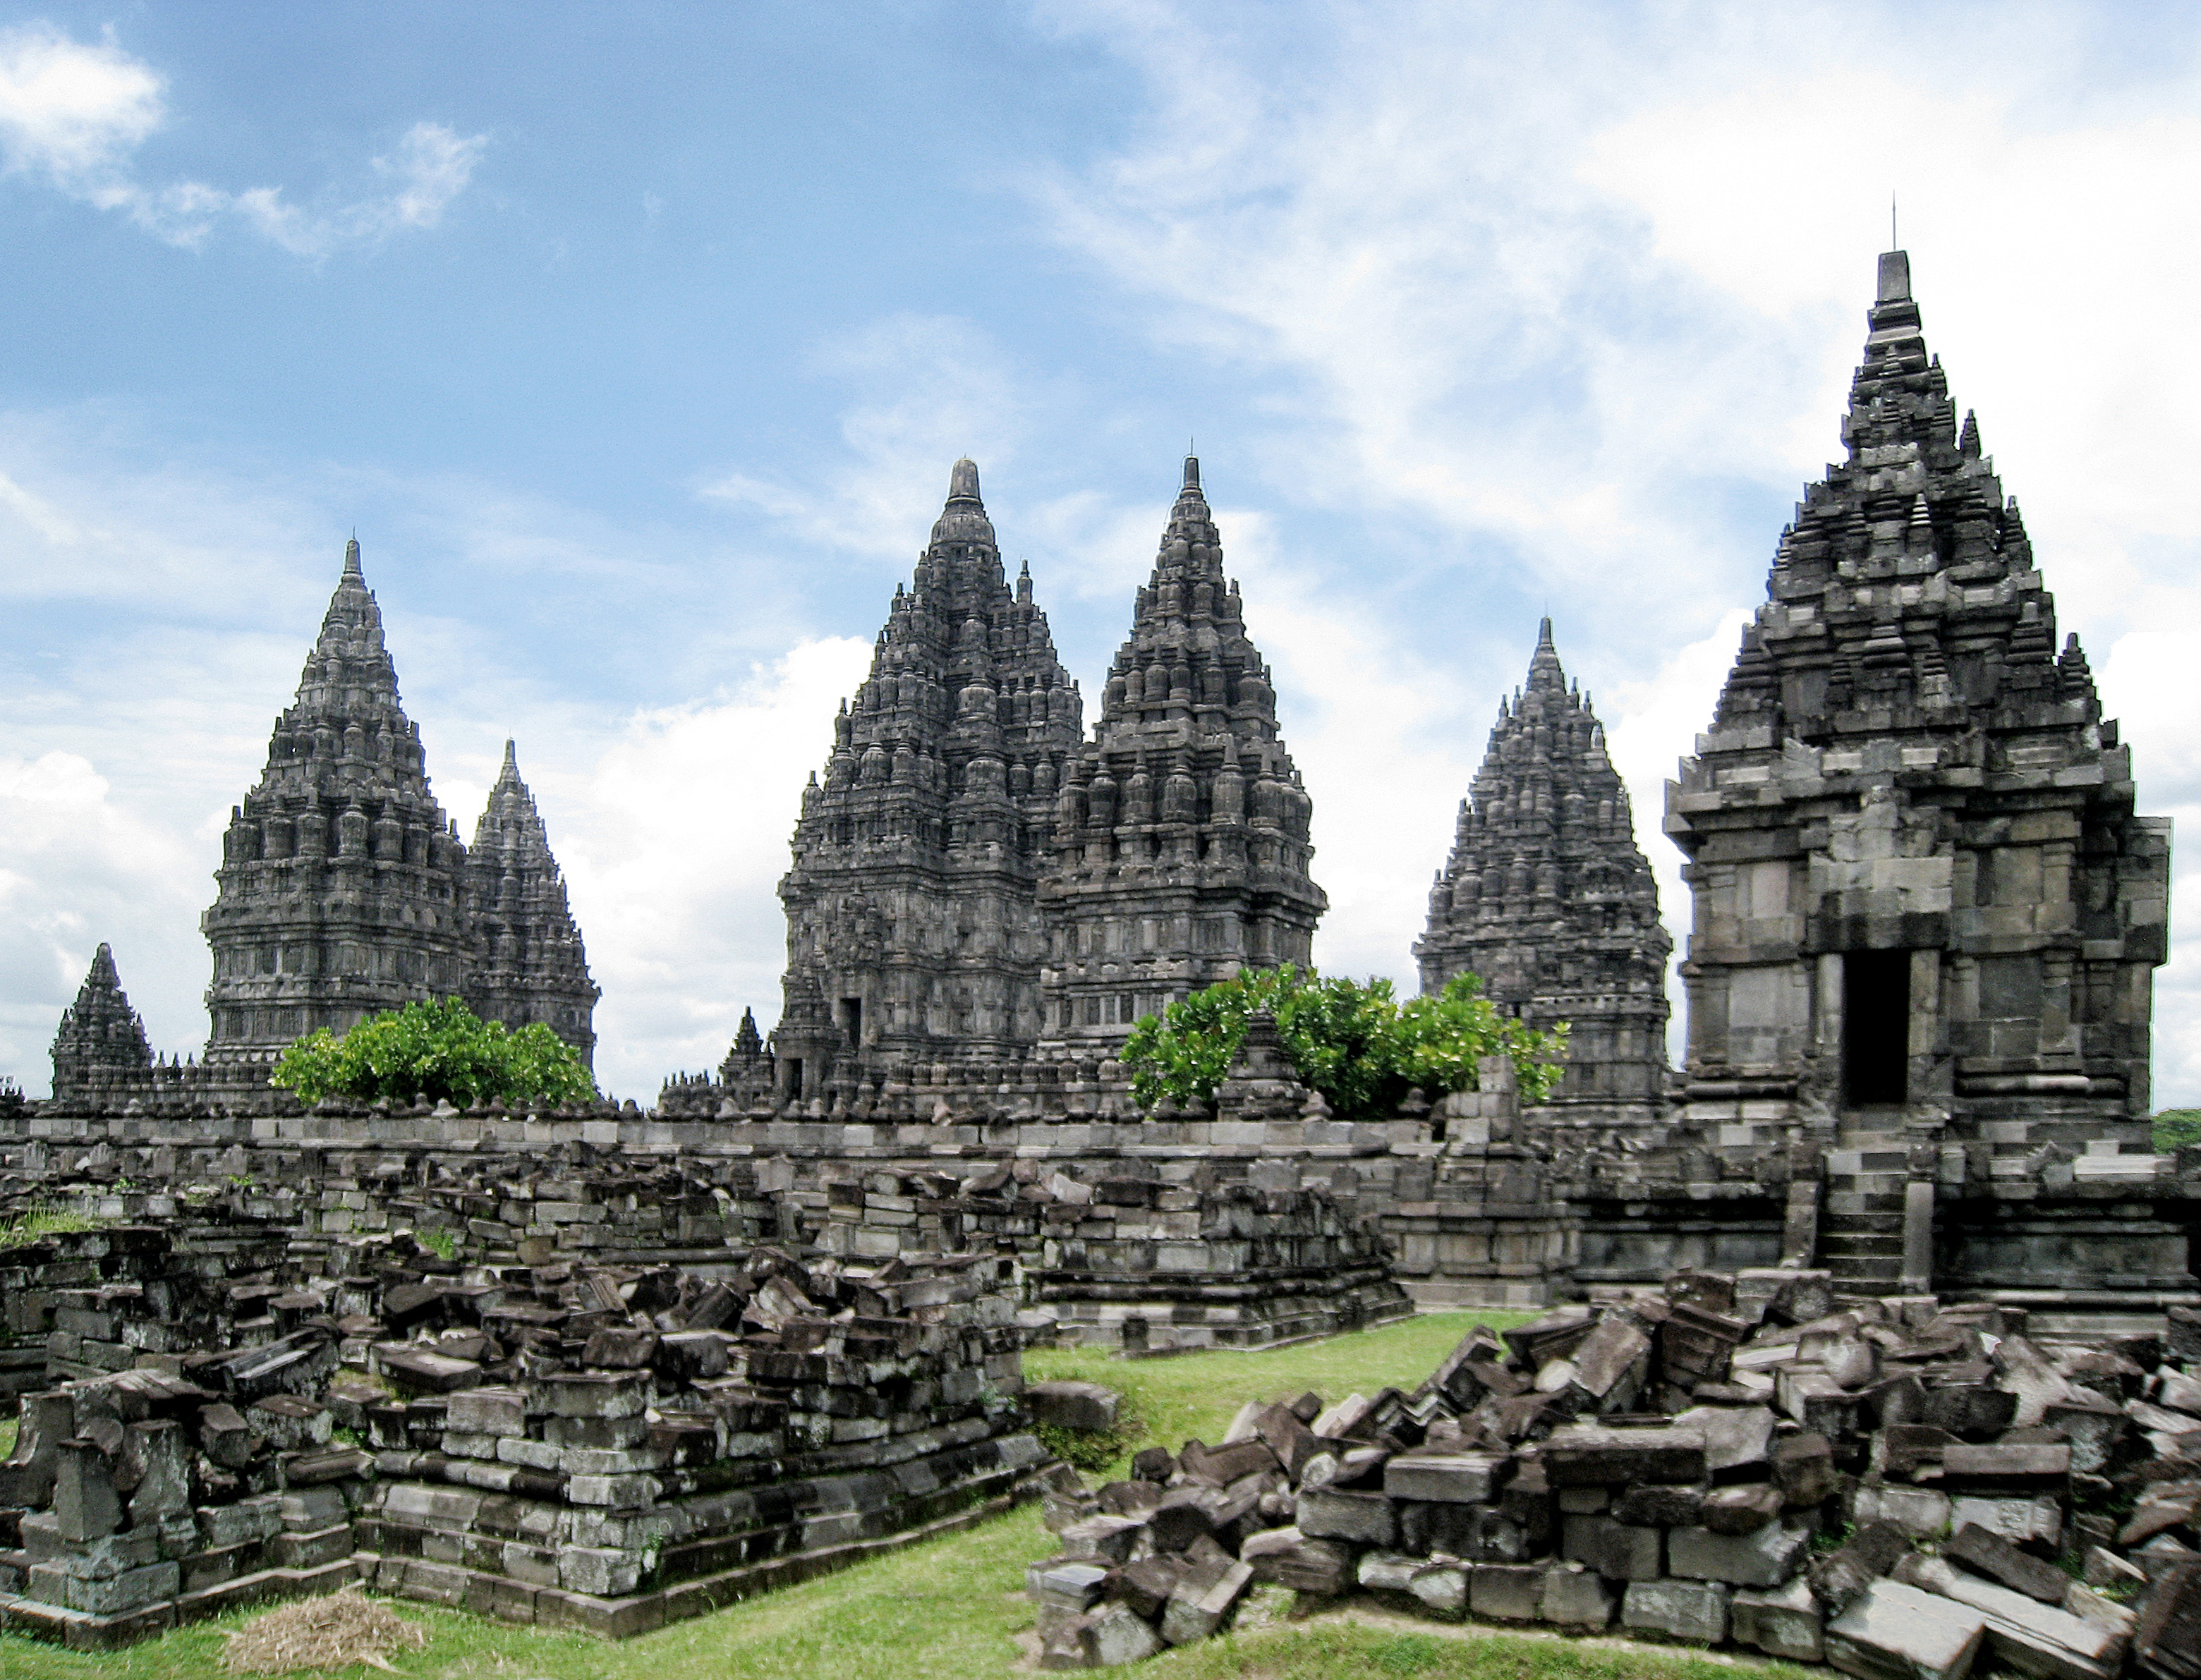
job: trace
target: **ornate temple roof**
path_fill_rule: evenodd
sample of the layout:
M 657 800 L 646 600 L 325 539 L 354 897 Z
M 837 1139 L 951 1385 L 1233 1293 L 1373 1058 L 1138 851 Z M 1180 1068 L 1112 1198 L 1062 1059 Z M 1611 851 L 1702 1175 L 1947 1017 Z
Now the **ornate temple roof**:
M 85 1083 L 87 1074 L 138 1073 L 153 1067 L 154 1055 L 141 1019 L 123 991 L 109 944 L 101 943 L 73 1003 L 62 1015 L 52 1050 L 56 1092 Z

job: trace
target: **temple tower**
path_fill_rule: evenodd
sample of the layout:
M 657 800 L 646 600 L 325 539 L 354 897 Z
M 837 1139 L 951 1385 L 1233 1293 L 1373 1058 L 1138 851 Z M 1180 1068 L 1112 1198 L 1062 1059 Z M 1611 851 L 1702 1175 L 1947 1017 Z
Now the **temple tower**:
M 461 993 L 470 964 L 461 881 L 466 851 L 430 789 L 418 728 L 405 717 L 376 600 L 363 582 L 357 541 L 348 543 L 342 575 L 292 703 L 277 719 L 261 778 L 233 814 L 225 838 L 217 899 L 202 922 L 214 956 L 208 1062 L 230 1065 L 269 1061 L 299 1034 L 326 1026 L 340 1033 L 367 1015 L 417 999 Z
M 1969 414 L 1959 424 L 1941 367 L 1926 351 L 1905 252 L 1885 253 L 1843 431 L 1847 456 L 1808 490 L 1774 556 L 1767 601 L 1746 630 L 1711 728 L 1669 789 L 1666 829 L 1686 854 L 1695 910 L 1687 962 L 1689 1116 L 1724 1144 L 1756 1135 L 1831 1146 L 1828 1257 L 1858 1281 L 1916 1285 L 1928 1275 L 1933 1200 L 2035 1171 L 2045 1146 L 2070 1155 L 2145 1148 L 2152 969 L 2165 958 L 2169 824 L 2136 815 L 2128 753 L 2101 709 L 2075 635 L 2058 649 L 2053 609 L 2014 501 L 2006 500 Z
M 514 1028 L 539 1021 L 548 1025 L 593 1065 L 593 1009 L 602 992 L 590 976 L 582 935 L 571 913 L 566 887 L 535 800 L 517 770 L 515 744 L 508 740 L 502 768 L 465 858 L 464 883 L 472 960 L 464 996 L 477 1015 Z
M 73 1004 L 63 1013 L 52 1048 L 53 1094 L 58 1099 L 149 1083 L 156 1060 L 141 1019 L 124 992 L 109 944 L 101 943 Z
M 1242 969 L 1310 961 L 1312 933 L 1328 900 L 1309 875 L 1311 803 L 1279 735 L 1269 670 L 1246 633 L 1237 585 L 1224 576 L 1221 541 L 1201 489 L 1197 458 L 1189 457 L 1149 582 L 1137 592 L 1131 635 L 1115 656 L 1094 740 L 1079 752 L 1054 804 L 1054 868 L 1040 886 L 1050 943 L 1043 1050 L 1051 1056 L 1103 1052 L 1118 1046 L 1138 1017 Z
M 1665 969 L 1672 940 L 1659 922 L 1656 883 L 1635 836 L 1629 793 L 1606 754 L 1603 729 L 1582 692 L 1569 686 L 1545 618 L 1524 686 L 1501 705 L 1482 766 L 1460 807 L 1453 850 L 1432 890 L 1427 932 L 1416 947 L 1423 992 L 1435 992 L 1463 971 L 1480 975 L 1492 1000 L 1539 1029 L 1570 1023 L 1570 1058 L 1550 1104 L 1553 1117 L 1585 1124 L 1649 1120 L 1663 1099 L 1666 1074 Z
M 1036 892 L 1061 772 L 1082 740 L 1082 698 L 1056 657 L 1046 616 L 1035 603 L 1028 567 L 1009 584 L 973 462 L 955 463 L 948 499 L 908 589 L 898 588 L 866 682 L 836 718 L 831 757 L 804 793 L 790 869 L 779 885 L 789 926 L 788 1005 L 772 1039 L 786 1098 L 817 1096 L 849 1051 L 876 1077 L 914 1061 L 994 1061 L 1026 1052 L 1039 1035 L 1042 939 Z

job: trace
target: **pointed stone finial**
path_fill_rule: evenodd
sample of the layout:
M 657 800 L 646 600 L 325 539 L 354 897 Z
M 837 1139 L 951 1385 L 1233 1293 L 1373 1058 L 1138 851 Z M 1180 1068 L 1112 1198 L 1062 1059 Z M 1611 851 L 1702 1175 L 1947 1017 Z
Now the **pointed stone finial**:
M 1541 619 L 1539 641 L 1537 646 L 1537 652 L 1556 652 L 1552 632 L 1552 620 L 1548 615 Z
M 1910 301 L 1911 297 L 1910 266 L 1907 251 L 1899 249 L 1882 253 L 1878 259 L 1877 302 L 1883 304 Z
M 958 460 L 952 470 L 948 500 L 981 500 L 978 470 L 974 461 L 966 457 Z
M 1189 454 L 1184 458 L 1183 489 L 1189 491 L 1199 491 L 1201 487 L 1199 457 Z
M 362 577 L 360 545 L 355 535 L 347 541 L 343 571 L 344 577 Z

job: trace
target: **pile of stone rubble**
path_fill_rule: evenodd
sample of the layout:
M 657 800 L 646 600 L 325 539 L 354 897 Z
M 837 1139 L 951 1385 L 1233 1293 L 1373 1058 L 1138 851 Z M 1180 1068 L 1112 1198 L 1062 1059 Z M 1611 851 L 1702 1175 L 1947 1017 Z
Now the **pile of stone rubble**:
M 2106 1680 L 2128 1667 L 2154 1680 L 2201 1677 L 2201 1316 L 2174 1310 L 2168 1334 L 2106 1338 L 2090 1346 L 2036 1346 L 2020 1312 L 1914 1297 L 1835 1304 L 1824 1273 L 1674 1273 L 1662 1291 L 1556 1311 L 1500 1335 L 1478 1327 L 1418 1387 L 1325 1403 L 1314 1394 L 1243 1408 L 1220 1443 L 1140 1452 L 1130 1479 L 1048 1500 L 1060 1554 L 1030 1567 L 1046 1667 L 1111 1666 L 1217 1633 L 1262 1583 L 1326 1599 L 1360 1593 L 1419 1613 L 1740 1646 L 1877 1680 L 1959 1680 L 1984 1659 L 2040 1680 Z
M 130 1226 L 51 1236 L 7 1256 L 54 1340 L 125 1351 L 133 1368 L 91 1374 L 29 1397 L 15 1452 L 0 1468 L 0 1627 L 101 1649 L 252 1600 L 331 1589 L 349 1581 L 519 1620 L 622 1636 L 967 1522 L 1036 1493 L 1051 1460 L 1024 1429 L 1017 1310 L 983 1256 L 902 1256 L 867 1268 L 829 1257 L 807 1265 L 773 1246 L 731 1250 L 708 1276 L 677 1266 L 603 1265 L 566 1250 L 533 1264 L 470 1265 L 442 1257 L 405 1232 L 335 1238 L 320 1276 L 287 1277 L 280 1245 L 253 1247 L 248 1223 L 234 1244 L 171 1243 L 169 1231 Z M 269 1271 L 215 1281 L 203 1273 L 219 1254 L 270 1261 Z

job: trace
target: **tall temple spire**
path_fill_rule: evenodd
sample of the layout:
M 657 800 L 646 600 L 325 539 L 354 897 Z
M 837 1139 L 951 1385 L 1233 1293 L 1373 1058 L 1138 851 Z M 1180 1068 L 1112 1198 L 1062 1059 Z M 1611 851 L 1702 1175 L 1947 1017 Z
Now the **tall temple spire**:
M 369 1012 L 461 990 L 470 957 L 458 880 L 465 853 L 429 786 L 419 730 L 404 715 L 378 602 L 365 582 L 355 539 L 346 545 L 343 567 L 291 704 L 277 719 L 259 782 L 233 811 L 217 877 L 220 892 L 202 921 L 214 954 L 208 1060 L 222 1063 L 267 1061 L 297 1035 L 326 1025 L 340 1032 Z
M 1542 619 L 1523 687 L 1500 705 L 1482 764 L 1459 811 L 1453 851 L 1431 893 L 1427 932 L 1416 947 L 1423 992 L 1435 993 L 1462 972 L 1480 975 L 1492 999 L 1545 1030 L 1564 1021 L 1572 1027 L 1568 1062 L 1552 1102 L 1573 1121 L 1608 1122 L 1648 1120 L 1665 1083 L 1665 966 L 1672 942 L 1659 921 L 1655 880 L 1635 839 L 1628 792 L 1607 755 L 1604 733 L 1586 698 L 1568 685 L 1547 617 Z
M 2164 957 L 2168 840 L 2163 822 L 2136 816 L 2131 767 L 2075 640 L 2058 658 L 2055 611 L 2022 523 L 1925 340 L 1907 252 L 1883 253 L 1841 433 L 1846 455 L 1809 487 L 1774 552 L 1766 601 L 1746 630 L 1711 728 L 1669 789 L 1667 830 L 1687 855 L 1697 901 L 1689 959 L 1690 1086 L 1710 1127 L 1736 1093 L 1793 1103 L 1792 1125 L 1899 1126 L 1913 1155 L 1936 1144 L 1980 1161 L 2054 1139 L 2145 1138 L 2151 969 Z M 1871 1256 L 1875 1283 L 1893 1287 L 1899 1254 Z M 1899 1241 L 1836 1226 L 1844 1240 Z
M 1276 698 L 1266 665 L 1246 631 L 1238 588 L 1224 574 L 1222 541 L 1201 486 L 1199 459 L 1189 454 L 1148 582 L 1136 594 L 1131 632 L 1112 662 L 1094 738 L 1071 767 L 1055 810 L 1054 870 L 1042 886 L 1055 952 L 1047 973 L 1046 1048 L 1054 1056 L 1113 1047 L 1142 1015 L 1241 969 L 1309 961 L 1312 930 L 1328 900 L 1310 876 L 1312 804 L 1277 732 Z
M 466 988 L 466 998 L 479 1016 L 515 1027 L 543 1021 L 591 1062 L 596 1041 L 591 1016 L 601 992 L 590 975 L 584 942 L 536 800 L 519 773 L 515 743 L 508 738 L 499 776 L 479 820 L 464 866 L 465 895 L 473 957 Z
M 54 1098 L 65 1101 L 129 1087 L 149 1074 L 156 1061 L 142 1021 L 122 988 L 109 944 L 101 943 L 73 1004 L 63 1013 L 51 1051 Z
M 907 589 L 897 587 L 866 680 L 835 723 L 834 746 L 815 788 L 806 794 L 781 894 L 789 918 L 788 998 L 801 1001 L 772 1036 L 786 1078 L 799 1063 L 802 1089 L 782 1094 L 807 1098 L 854 1068 L 875 1078 L 913 1057 L 997 1057 L 1025 1050 L 1038 1033 L 1038 872 L 1062 769 L 1082 737 L 1082 700 L 1056 655 L 1046 616 L 1034 602 L 1027 567 L 1011 588 L 972 460 L 952 466 L 947 499 Z

